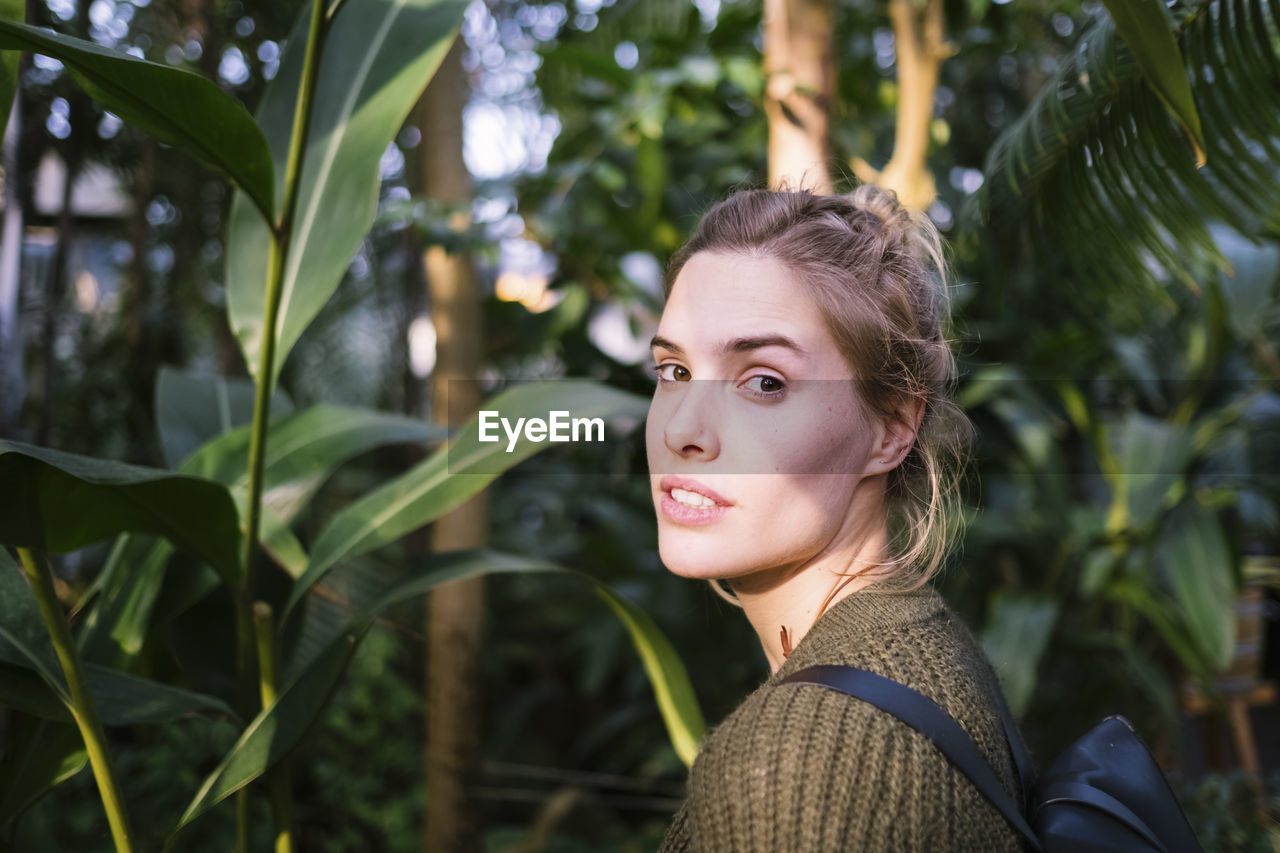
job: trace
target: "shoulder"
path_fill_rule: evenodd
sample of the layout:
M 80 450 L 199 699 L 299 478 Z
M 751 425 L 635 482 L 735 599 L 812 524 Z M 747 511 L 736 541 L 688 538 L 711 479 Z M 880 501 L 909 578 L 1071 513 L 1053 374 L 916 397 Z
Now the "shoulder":
M 696 850 L 890 851 L 987 849 L 1018 850 L 1016 839 L 995 811 L 925 736 L 864 701 L 819 686 L 776 683 L 789 672 L 815 662 L 861 666 L 914 687 L 951 712 L 983 748 L 995 750 L 993 725 L 998 726 L 978 660 L 962 634 L 947 625 L 948 613 L 940 612 L 921 623 L 877 632 L 875 639 L 824 646 L 816 644 L 754 692 L 708 736 L 691 771 L 687 823 Z M 991 716 L 982 715 L 982 706 L 991 706 Z
M 772 851 L 830 851 L 856 849 L 870 851 L 946 849 L 927 841 L 930 825 L 945 823 L 949 807 L 950 767 L 924 737 L 866 703 L 811 685 L 768 686 L 753 694 L 708 737 L 690 773 L 689 821 L 697 850 Z
M 836 664 L 862 668 L 902 684 L 930 698 L 955 719 L 980 748 L 1001 777 L 1013 788 L 1012 763 L 999 714 L 999 704 L 1005 702 L 999 678 L 976 637 L 961 617 L 931 587 L 907 596 L 849 602 L 845 609 L 825 615 L 811 645 L 802 644 L 765 686 L 772 686 L 791 673 L 815 664 Z M 891 612 L 895 617 L 877 624 L 874 613 Z M 805 688 L 829 692 L 821 687 Z M 869 630 L 865 627 L 868 622 L 875 626 Z M 859 699 L 852 702 L 865 706 Z

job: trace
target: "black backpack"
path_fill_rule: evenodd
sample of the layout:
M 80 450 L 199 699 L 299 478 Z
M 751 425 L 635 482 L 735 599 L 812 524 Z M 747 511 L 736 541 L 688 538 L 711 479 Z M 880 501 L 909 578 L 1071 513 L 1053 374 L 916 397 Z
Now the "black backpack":
M 981 751 L 956 720 L 925 695 L 883 676 L 852 666 L 822 665 L 809 667 L 782 679 L 780 683 L 818 684 L 862 699 L 894 716 L 931 739 L 1024 838 L 1027 849 L 1047 853 L 1204 853 L 1161 770 L 1128 719 L 1118 715 L 1107 717 L 1068 748 L 1037 778 L 1027 749 L 1002 697 L 997 704 L 1027 805 L 1025 817 L 999 781 Z

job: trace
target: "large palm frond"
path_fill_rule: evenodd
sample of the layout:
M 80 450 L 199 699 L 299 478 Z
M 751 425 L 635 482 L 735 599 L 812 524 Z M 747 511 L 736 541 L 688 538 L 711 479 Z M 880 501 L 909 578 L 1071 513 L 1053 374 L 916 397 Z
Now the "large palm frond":
M 983 188 L 971 198 L 963 216 L 967 225 L 1006 235 L 1026 226 L 1039 251 L 1064 259 L 1075 276 L 1086 275 L 1106 291 L 1133 284 L 1152 284 L 1169 275 L 1190 283 L 1189 263 L 1207 258 L 1223 269 L 1229 266 L 1209 235 L 1206 218 L 1221 219 L 1246 235 L 1280 234 L 1280 7 L 1278 0 L 1216 0 L 1194 3 L 1179 1 L 1170 8 L 1173 30 L 1186 65 L 1205 136 L 1207 165 L 1197 171 L 1193 146 L 1145 79 L 1109 16 L 1094 21 L 1018 121 L 1001 135 L 985 160 Z

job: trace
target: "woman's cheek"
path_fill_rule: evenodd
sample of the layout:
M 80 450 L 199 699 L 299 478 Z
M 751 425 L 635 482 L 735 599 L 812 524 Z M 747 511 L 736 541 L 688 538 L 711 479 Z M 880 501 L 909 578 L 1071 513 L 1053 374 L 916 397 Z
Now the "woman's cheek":
M 655 401 L 650 406 L 646 421 L 645 436 L 647 460 L 652 474 L 664 473 L 656 466 L 665 450 L 664 431 L 668 414 L 660 404 Z

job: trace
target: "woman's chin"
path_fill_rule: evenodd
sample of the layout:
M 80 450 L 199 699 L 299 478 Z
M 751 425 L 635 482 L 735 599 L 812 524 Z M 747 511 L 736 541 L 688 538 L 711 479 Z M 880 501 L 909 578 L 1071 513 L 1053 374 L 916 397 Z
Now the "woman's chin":
M 671 573 L 680 577 L 692 580 L 701 580 L 719 578 L 725 576 L 713 570 L 709 571 L 707 565 L 694 562 L 672 560 L 664 557 L 661 561 Z
M 662 561 L 669 571 L 678 576 L 696 580 L 733 578 L 749 572 L 755 567 L 746 561 L 745 557 L 740 559 L 729 553 L 722 547 L 705 547 L 710 544 L 664 543 L 660 536 L 659 554 Z

